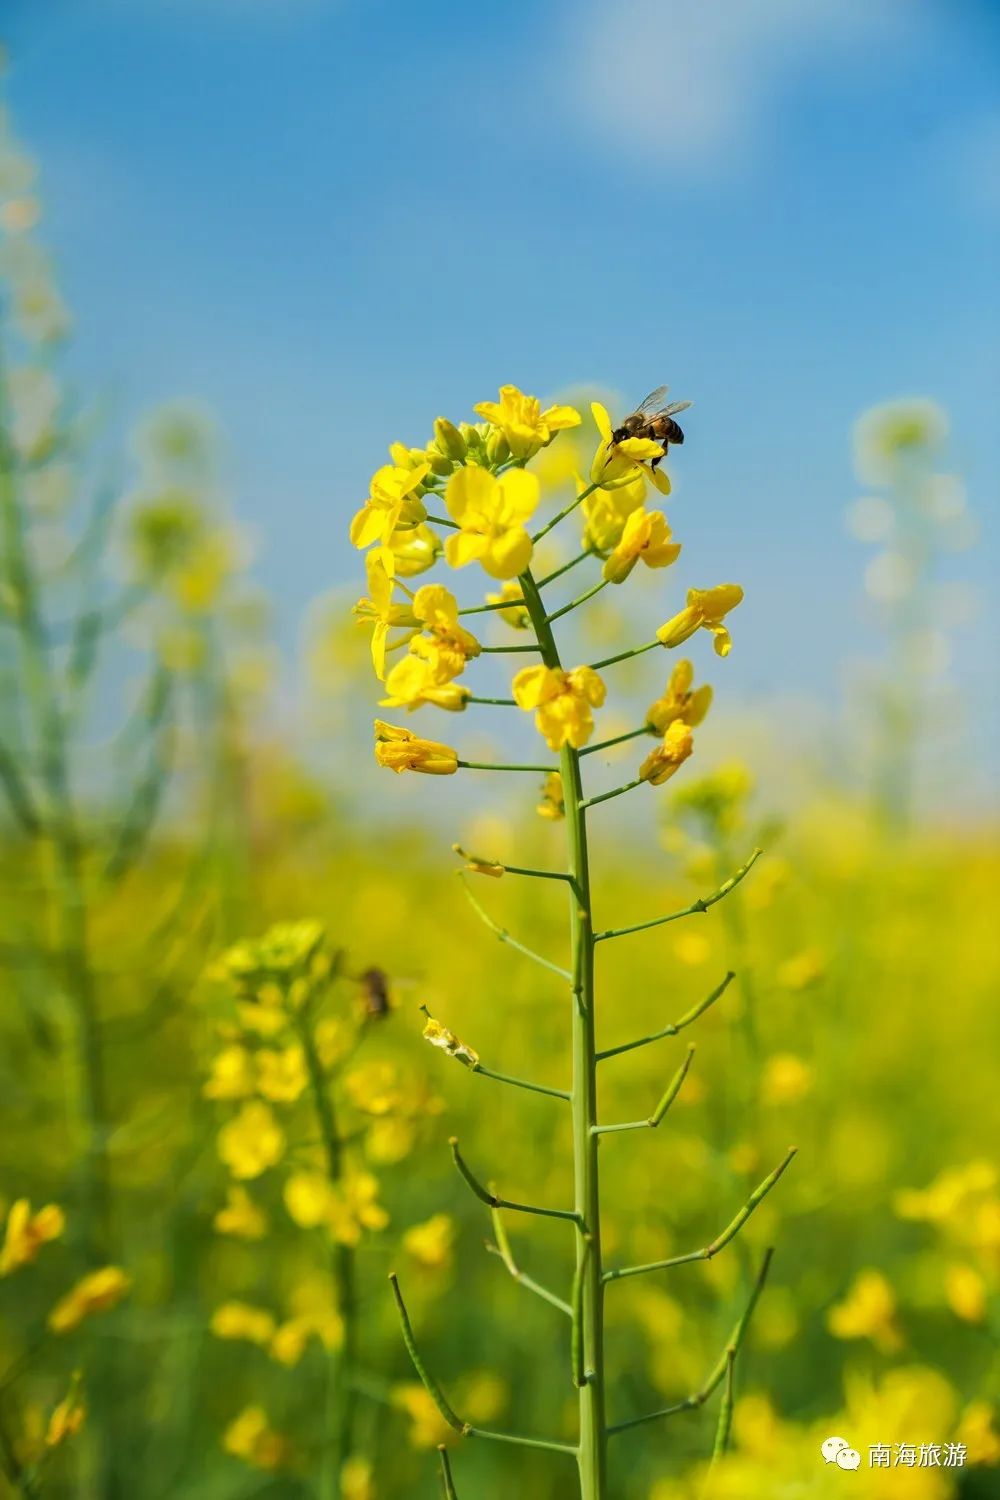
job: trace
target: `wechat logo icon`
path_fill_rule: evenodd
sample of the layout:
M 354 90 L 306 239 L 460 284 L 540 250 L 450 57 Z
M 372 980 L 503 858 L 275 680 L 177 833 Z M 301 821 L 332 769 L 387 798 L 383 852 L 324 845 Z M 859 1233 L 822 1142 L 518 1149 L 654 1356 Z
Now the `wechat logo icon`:
M 861 1457 L 859 1452 L 851 1447 L 844 1438 L 837 1436 L 830 1436 L 821 1444 L 821 1453 L 826 1464 L 834 1463 L 843 1470 L 857 1470 L 861 1463 Z

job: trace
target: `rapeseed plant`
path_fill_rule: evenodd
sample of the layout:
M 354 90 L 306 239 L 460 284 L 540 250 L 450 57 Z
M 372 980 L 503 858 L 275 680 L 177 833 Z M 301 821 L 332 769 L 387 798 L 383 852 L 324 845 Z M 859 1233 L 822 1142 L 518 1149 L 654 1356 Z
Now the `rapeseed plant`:
M 588 829 L 592 810 L 647 783 L 655 788 L 677 774 L 694 751 L 694 731 L 711 706 L 711 688 L 694 688 L 694 664 L 678 662 L 665 691 L 636 728 L 595 743 L 596 714 L 607 701 L 606 670 L 656 648 L 673 649 L 707 629 L 721 658 L 733 645 L 726 619 L 742 601 L 743 589 L 734 583 L 687 590 L 686 604 L 645 643 L 592 663 L 565 664 L 553 626 L 609 586 L 623 586 L 639 562 L 656 571 L 674 566 L 681 550 L 662 511 L 645 509 L 646 486 L 670 494 L 661 445 L 635 436 L 616 443 L 605 407 L 592 407 L 601 440 L 575 498 L 536 530 L 530 529 L 542 488 L 527 464 L 562 432 L 580 426 L 580 414 L 568 406 L 549 407 L 507 385 L 497 401 L 476 405 L 485 427 L 439 420 L 427 449 L 391 448 L 394 468 L 379 470 L 351 527 L 351 540 L 367 554 L 370 595 L 355 608 L 362 621 L 372 621 L 374 667 L 389 691 L 384 707 L 433 705 L 454 712 L 482 703 L 526 712 L 557 764 L 471 760 L 453 746 L 376 719 L 375 760 L 398 774 L 452 775 L 462 772 L 538 773 L 544 777 L 540 813 L 566 824 L 567 870 L 532 868 L 459 849 L 467 874 L 561 882 L 569 899 L 569 967 L 533 951 L 495 921 L 466 886 L 475 910 L 501 941 L 555 975 L 570 991 L 571 1086 L 565 1090 L 492 1070 L 471 1044 L 426 1010 L 425 1039 L 471 1071 L 515 1088 L 545 1095 L 572 1115 L 573 1204 L 559 1208 L 510 1200 L 482 1183 L 452 1138 L 453 1162 L 472 1193 L 492 1212 L 497 1252 L 515 1279 L 544 1299 L 570 1323 L 565 1376 L 578 1404 L 576 1441 L 497 1431 L 455 1411 L 419 1352 L 399 1281 L 391 1278 L 407 1350 L 441 1421 L 460 1435 L 550 1451 L 576 1461 L 581 1500 L 607 1500 L 609 1440 L 631 1429 L 700 1406 L 723 1387 L 716 1453 L 728 1447 L 733 1410 L 734 1366 L 771 1260 L 769 1250 L 726 1348 L 699 1391 L 680 1403 L 642 1416 L 611 1420 L 604 1334 L 604 1297 L 611 1284 L 694 1261 L 709 1261 L 731 1241 L 788 1167 L 793 1149 L 762 1179 L 724 1230 L 702 1249 L 638 1265 L 609 1265 L 601 1227 L 600 1161 L 603 1136 L 659 1126 L 683 1086 L 694 1052 L 691 1048 L 647 1118 L 606 1124 L 599 1118 L 597 1072 L 606 1061 L 690 1026 L 725 992 L 731 974 L 687 1014 L 653 1035 L 602 1050 L 598 1045 L 595 951 L 601 945 L 711 908 L 747 876 L 760 849 L 707 895 L 679 911 L 600 931 L 594 919 Z M 520 1273 L 511 1254 L 502 1217 L 508 1211 L 560 1221 L 573 1232 L 575 1267 L 568 1295 L 560 1296 Z M 414 594 L 396 575 L 395 560 L 409 532 L 419 527 L 429 539 L 423 559 L 429 569 L 440 556 L 455 570 L 476 562 L 503 587 L 480 604 L 462 608 L 448 589 L 426 584 Z M 657 741 L 626 784 L 587 796 L 583 760 L 593 753 L 649 734 Z M 531 653 L 540 659 L 513 674 L 510 698 L 482 697 L 458 680 L 472 661 L 491 651 Z M 547 576 L 536 576 L 534 561 L 539 542 L 584 506 L 583 551 Z M 599 581 L 556 609 L 545 596 L 549 585 L 589 558 L 602 563 Z M 493 611 L 529 642 L 501 647 L 484 646 L 463 623 Z M 457 1491 L 450 1460 L 442 1454 L 442 1479 L 447 1495 Z M 388 657 L 406 653 L 388 670 Z

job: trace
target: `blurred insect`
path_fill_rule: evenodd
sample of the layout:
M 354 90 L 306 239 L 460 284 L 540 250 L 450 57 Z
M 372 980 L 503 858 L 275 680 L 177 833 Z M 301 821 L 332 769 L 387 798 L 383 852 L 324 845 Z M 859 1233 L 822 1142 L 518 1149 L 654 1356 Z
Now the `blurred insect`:
M 670 443 L 677 445 L 684 443 L 684 432 L 674 419 L 675 415 L 691 406 L 691 401 L 674 402 L 664 406 L 663 401 L 670 387 L 662 385 L 650 393 L 643 401 L 612 433 L 612 446 L 629 438 L 643 438 L 660 444 L 665 452 L 652 460 L 651 466 L 654 470 L 665 455 Z
M 391 1006 L 388 975 L 380 968 L 371 967 L 358 976 L 361 993 L 361 1004 L 366 1018 L 375 1020 L 382 1019 L 389 1013 Z

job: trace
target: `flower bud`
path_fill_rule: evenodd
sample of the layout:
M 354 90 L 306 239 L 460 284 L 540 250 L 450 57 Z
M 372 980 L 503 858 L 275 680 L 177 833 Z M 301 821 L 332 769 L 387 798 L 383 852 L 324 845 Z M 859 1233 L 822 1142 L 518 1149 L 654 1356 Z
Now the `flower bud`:
M 492 428 L 486 440 L 486 453 L 491 464 L 498 465 L 507 462 L 511 456 L 511 450 L 506 436 L 499 428 Z
M 434 423 L 434 431 L 436 444 L 443 454 L 459 463 L 465 459 L 467 451 L 467 443 L 459 429 L 446 418 L 437 418 Z
M 454 468 L 454 462 L 438 446 L 435 441 L 426 448 L 426 459 L 429 464 L 433 474 L 441 476 L 447 476 L 451 474 Z

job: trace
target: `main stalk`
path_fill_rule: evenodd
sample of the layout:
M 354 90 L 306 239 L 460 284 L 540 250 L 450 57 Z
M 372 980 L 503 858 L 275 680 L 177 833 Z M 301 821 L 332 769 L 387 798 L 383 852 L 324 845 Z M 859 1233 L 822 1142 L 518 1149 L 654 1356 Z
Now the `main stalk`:
M 601 1249 L 597 1109 L 594 970 L 594 950 L 587 837 L 579 753 L 565 745 L 559 759 L 566 820 L 572 896 L 571 934 L 572 954 L 572 1114 L 574 1173 L 574 1206 L 578 1219 L 575 1236 L 576 1261 L 573 1342 L 580 1355 L 576 1373 L 579 1383 L 579 1439 L 578 1458 L 581 1500 L 607 1500 L 602 1261 Z M 529 571 L 521 576 L 522 591 L 545 665 L 559 670 L 562 664 L 541 597 Z

